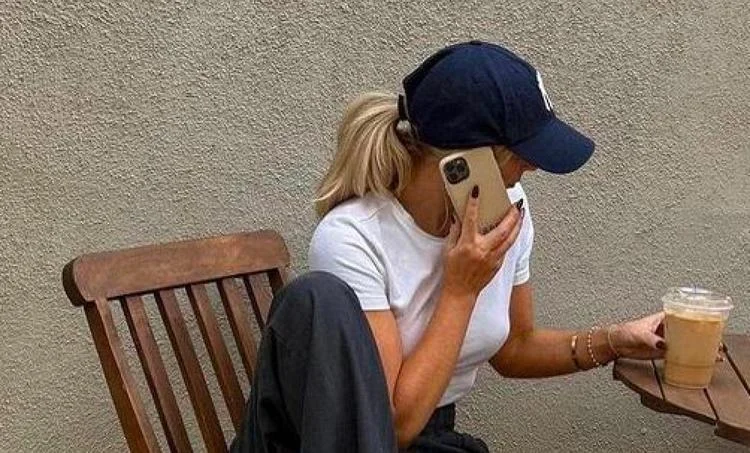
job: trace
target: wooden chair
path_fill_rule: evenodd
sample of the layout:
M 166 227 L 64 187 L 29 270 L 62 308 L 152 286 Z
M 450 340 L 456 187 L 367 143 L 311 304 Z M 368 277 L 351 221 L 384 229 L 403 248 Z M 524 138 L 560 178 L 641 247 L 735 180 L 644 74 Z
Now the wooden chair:
M 241 387 L 209 299 L 207 286 L 216 285 L 248 380 L 252 383 L 256 352 L 250 313 L 241 291 L 245 290 L 259 327 L 263 329 L 272 296 L 285 284 L 289 255 L 282 237 L 274 231 L 259 231 L 84 255 L 68 263 L 63 270 L 63 286 L 73 305 L 83 307 L 113 400 L 130 450 L 152 452 L 160 451 L 153 426 L 149 422 L 115 324 L 110 304 L 119 302 L 139 357 L 170 451 L 193 451 L 186 429 L 145 309 L 145 295 L 152 295 L 174 350 L 204 443 L 208 451 L 227 451 L 227 444 L 212 399 L 175 292 L 183 288 L 187 294 L 235 430 L 239 428 L 245 404 Z

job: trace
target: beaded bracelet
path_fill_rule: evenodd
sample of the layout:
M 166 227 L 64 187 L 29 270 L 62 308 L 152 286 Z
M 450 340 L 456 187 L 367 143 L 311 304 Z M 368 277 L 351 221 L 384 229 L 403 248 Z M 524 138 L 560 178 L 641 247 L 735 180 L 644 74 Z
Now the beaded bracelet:
M 606 365 L 601 363 L 594 356 L 592 345 L 592 337 L 595 330 L 600 328 L 597 326 L 592 326 L 588 332 L 587 339 L 587 349 L 590 357 L 592 361 L 596 367 L 602 367 Z
M 572 360 L 578 371 L 582 371 L 584 368 L 581 366 L 576 353 L 577 348 L 578 334 L 573 334 L 571 340 L 571 354 Z

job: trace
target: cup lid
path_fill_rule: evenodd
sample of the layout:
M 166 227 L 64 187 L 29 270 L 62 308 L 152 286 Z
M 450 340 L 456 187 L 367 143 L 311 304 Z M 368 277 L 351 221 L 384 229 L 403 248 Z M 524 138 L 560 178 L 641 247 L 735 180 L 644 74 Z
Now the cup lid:
M 668 306 L 689 310 L 717 313 L 729 311 L 733 306 L 732 302 L 730 297 L 722 294 L 698 287 L 674 287 L 669 289 L 661 300 Z

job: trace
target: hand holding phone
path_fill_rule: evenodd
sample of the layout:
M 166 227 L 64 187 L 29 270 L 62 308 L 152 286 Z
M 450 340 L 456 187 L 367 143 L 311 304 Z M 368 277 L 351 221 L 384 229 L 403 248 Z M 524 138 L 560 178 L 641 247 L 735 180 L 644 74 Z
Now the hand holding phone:
M 494 277 L 502 267 L 506 253 L 515 242 L 521 229 L 522 213 L 515 209 L 509 209 L 497 226 L 483 234 L 479 231 L 478 220 L 482 204 L 480 200 L 481 194 L 478 188 L 467 201 L 462 223 L 453 223 L 447 239 L 444 266 L 443 290 L 450 294 L 469 297 L 461 300 L 469 301 L 472 308 L 478 294 Z

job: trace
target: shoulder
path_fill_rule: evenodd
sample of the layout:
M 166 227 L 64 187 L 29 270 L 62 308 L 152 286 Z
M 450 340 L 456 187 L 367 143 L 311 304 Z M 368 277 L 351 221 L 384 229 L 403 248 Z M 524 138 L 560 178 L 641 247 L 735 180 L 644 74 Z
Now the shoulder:
M 365 196 L 352 199 L 342 203 L 333 209 L 321 219 L 315 229 L 312 239 L 323 238 L 331 234 L 358 235 L 367 235 L 368 231 L 373 229 L 374 221 L 380 211 L 384 209 L 386 204 L 384 200 L 378 197 L 369 194 Z
M 320 223 L 333 222 L 344 219 L 352 220 L 361 222 L 366 221 L 376 215 L 387 206 L 387 200 L 383 197 L 369 193 L 362 197 L 356 197 L 343 202 L 334 208 L 323 217 Z
M 386 202 L 377 196 L 366 195 L 365 197 L 357 198 L 344 202 L 332 210 L 322 218 L 316 227 L 311 239 L 308 256 L 311 265 L 336 254 L 348 254 L 365 252 L 369 255 L 373 254 L 379 241 L 379 225 L 376 219 L 379 212 L 386 207 Z
M 346 202 L 332 210 L 320 221 L 313 234 L 308 253 L 308 265 L 310 270 L 328 272 L 338 277 L 349 285 L 354 291 L 361 305 L 364 310 L 384 310 L 390 308 L 386 294 L 386 262 L 383 250 L 378 218 L 378 213 L 381 209 L 379 201 L 364 197 Z

